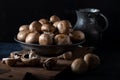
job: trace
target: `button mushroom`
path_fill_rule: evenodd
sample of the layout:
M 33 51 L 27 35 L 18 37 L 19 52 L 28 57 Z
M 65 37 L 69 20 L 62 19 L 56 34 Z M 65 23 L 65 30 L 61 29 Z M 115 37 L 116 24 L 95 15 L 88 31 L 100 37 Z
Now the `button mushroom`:
M 36 32 L 32 32 L 27 35 L 25 41 L 27 43 L 38 43 L 38 41 L 40 34 L 39 33 L 35 31 Z
M 36 31 L 41 32 L 41 25 L 42 27 L 41 23 L 40 23 L 37 21 L 33 21 L 29 26 L 29 30 L 32 32 Z
M 80 41 L 84 40 L 85 39 L 85 35 L 82 31 L 78 30 L 74 30 L 73 32 L 72 30 L 71 39 L 73 42 Z
M 57 16 L 56 15 L 52 15 L 50 18 L 50 22 L 54 22 L 53 23 L 60 20 L 61 19 Z
M 56 58 L 60 59 L 63 59 L 68 60 L 72 59 L 72 53 L 73 52 L 70 51 L 66 52 Z
M 55 30 L 55 27 L 49 24 L 43 24 L 41 27 L 41 31 L 46 32 L 55 32 L 56 28 Z
M 42 45 L 49 45 L 53 44 L 53 40 L 49 34 L 44 34 L 46 33 L 42 34 L 39 36 L 39 44 Z
M 21 41 L 25 41 L 26 37 L 30 32 L 31 31 L 27 30 L 25 31 L 20 31 L 17 35 L 17 39 Z
M 97 55 L 89 53 L 88 53 L 84 56 L 84 60 L 88 65 L 89 69 L 93 69 L 97 67 L 100 63 L 100 59 Z
M 38 21 L 43 25 L 44 24 L 49 24 L 49 21 L 46 19 L 43 18 Z
M 29 25 L 22 25 L 21 27 L 20 25 L 19 31 L 24 31 L 29 30 Z
M 67 20 L 63 20 L 59 22 L 57 26 L 57 28 L 60 34 L 61 33 L 68 34 L 69 32 L 69 28 L 72 27 L 71 23 Z
M 87 71 L 88 67 L 87 63 L 81 58 L 78 58 L 74 60 L 71 65 L 71 70 L 75 73 L 83 73 Z
M 70 37 L 68 35 L 62 34 L 57 34 L 54 38 L 56 44 L 59 45 L 70 45 L 71 43 Z

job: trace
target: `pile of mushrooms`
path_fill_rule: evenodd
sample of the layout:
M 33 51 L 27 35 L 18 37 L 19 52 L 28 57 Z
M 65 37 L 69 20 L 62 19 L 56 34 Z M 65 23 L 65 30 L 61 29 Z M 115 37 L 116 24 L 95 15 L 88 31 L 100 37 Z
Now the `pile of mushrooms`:
M 80 41 L 79 42 L 85 39 L 85 35 L 82 31 L 78 30 L 73 30 L 70 21 L 66 20 L 61 20 L 58 16 L 54 15 L 52 15 L 49 20 L 44 18 L 40 19 L 41 20 L 31 22 L 29 25 L 23 25 L 19 27 L 19 31 L 17 35 L 17 39 L 20 41 L 31 44 L 49 45 L 69 45 L 75 42 L 76 42 Z

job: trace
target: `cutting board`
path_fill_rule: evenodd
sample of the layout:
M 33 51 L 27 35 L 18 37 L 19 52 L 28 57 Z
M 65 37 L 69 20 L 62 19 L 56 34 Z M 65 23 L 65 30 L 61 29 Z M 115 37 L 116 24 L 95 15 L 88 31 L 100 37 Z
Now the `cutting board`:
M 47 70 L 43 68 L 39 67 L 10 67 L 5 64 L 0 63 L 0 73 L 1 71 L 0 76 L 0 80 L 34 80 L 32 79 L 37 80 L 47 80 L 52 79 L 58 74 L 63 71 L 65 70 L 63 69 L 65 69 L 73 62 L 69 60 L 58 60 L 58 64 L 51 70 Z
M 70 66 L 70 65 L 75 58 L 82 57 L 85 53 L 92 52 L 92 51 L 93 50 L 86 47 L 82 47 L 84 48 L 77 47 L 79 48 L 75 48 L 77 49 L 73 51 L 73 59 L 71 60 L 65 60 L 59 59 L 56 66 L 54 66 L 53 70 L 47 70 L 43 68 L 39 67 L 10 67 L 4 64 L 0 63 L 0 80 L 51 80 L 55 78 L 55 76 L 56 76 L 62 72 L 69 66 Z

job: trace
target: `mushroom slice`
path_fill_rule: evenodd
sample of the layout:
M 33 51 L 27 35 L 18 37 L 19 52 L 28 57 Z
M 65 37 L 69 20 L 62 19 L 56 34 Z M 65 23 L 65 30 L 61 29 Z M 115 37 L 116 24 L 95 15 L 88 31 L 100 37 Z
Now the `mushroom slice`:
M 55 58 L 50 58 L 46 59 L 43 63 L 43 68 L 50 70 L 54 68 L 53 67 L 57 64 L 57 59 Z
M 10 53 L 10 58 L 19 59 L 20 59 L 22 55 L 21 52 L 22 51 L 15 51 Z
M 40 57 L 38 56 L 36 51 L 32 50 L 30 50 L 29 53 L 29 59 L 33 59 L 38 58 Z
M 3 58 L 2 61 L 2 63 L 7 64 L 9 66 L 15 66 L 15 65 L 17 61 L 17 59 L 9 58 Z
M 21 56 L 21 61 L 25 62 L 23 63 L 28 63 L 30 61 L 29 57 L 29 53 L 26 53 Z

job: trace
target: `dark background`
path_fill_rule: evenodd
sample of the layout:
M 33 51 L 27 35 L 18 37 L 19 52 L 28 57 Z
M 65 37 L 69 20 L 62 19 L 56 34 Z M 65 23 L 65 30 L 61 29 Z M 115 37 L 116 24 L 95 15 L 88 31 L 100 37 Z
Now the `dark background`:
M 74 16 L 70 15 L 66 15 L 70 12 L 68 11 L 75 10 L 85 8 L 97 8 L 101 10 L 101 14 L 102 13 L 108 18 L 109 24 L 109 28 L 104 32 L 103 33 L 103 38 L 102 43 L 103 43 L 105 47 L 109 47 L 112 48 L 116 46 L 120 46 L 118 42 L 120 41 L 119 36 L 120 32 L 119 34 L 120 26 L 119 27 L 120 19 L 120 15 L 119 17 L 120 11 L 118 5 L 120 4 L 116 1 L 118 0 L 36 0 L 22 0 L 24 1 L 20 0 L 0 0 L 0 41 L 3 42 L 11 42 L 15 41 L 13 39 L 14 36 L 18 31 L 19 26 L 25 24 L 29 24 L 34 20 L 38 20 L 41 18 L 49 18 L 51 15 L 56 14 L 61 17 L 63 18 L 70 19 L 73 25 L 74 25 L 75 20 L 76 20 Z M 117 48 L 119 47 L 115 47 Z

